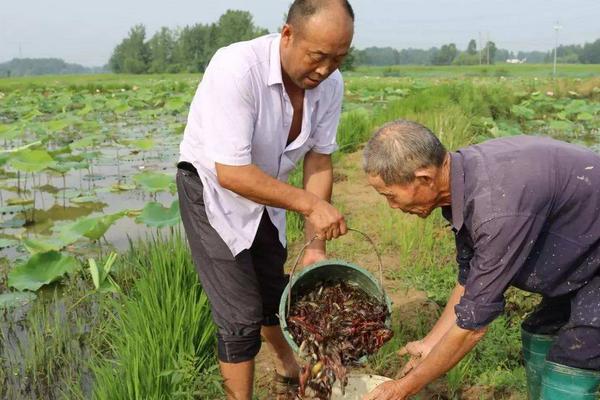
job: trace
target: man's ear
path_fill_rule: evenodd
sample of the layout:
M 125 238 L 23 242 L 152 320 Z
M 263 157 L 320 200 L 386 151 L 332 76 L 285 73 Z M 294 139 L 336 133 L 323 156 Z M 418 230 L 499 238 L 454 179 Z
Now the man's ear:
M 289 42 L 291 40 L 293 33 L 293 29 L 288 23 L 284 24 L 281 30 L 281 40 L 285 42 Z

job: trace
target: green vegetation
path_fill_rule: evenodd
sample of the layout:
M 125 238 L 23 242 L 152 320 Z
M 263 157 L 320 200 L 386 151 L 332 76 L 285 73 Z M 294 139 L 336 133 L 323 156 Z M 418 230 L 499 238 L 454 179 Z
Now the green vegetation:
M 269 33 L 266 29 L 255 26 L 252 15 L 248 11 L 228 10 L 217 22 L 208 25 L 198 24 L 175 30 L 163 27 L 147 41 L 144 25 L 137 25 L 130 29 L 129 34 L 114 50 L 109 62 L 109 66 L 113 72 L 138 74 L 151 73 L 203 72 L 205 68 L 217 49 L 239 41 L 248 40 Z
M 99 347 L 108 349 L 108 354 L 100 356 L 92 362 L 95 380 L 93 392 L 95 399 L 143 399 L 192 398 L 196 391 L 208 389 L 203 374 L 215 364 L 215 329 L 210 317 L 210 308 L 206 296 L 202 291 L 191 258 L 190 250 L 179 232 L 165 240 L 161 237 L 150 239 L 133 246 L 123 263 L 132 265 L 139 275 L 133 288 L 126 299 L 107 303 L 104 311 L 109 315 L 106 335 Z
M 131 245 L 131 249 L 121 257 L 109 256 L 101 275 L 94 277 L 93 271 L 74 273 L 64 286 L 48 291 L 27 310 L 26 318 L 21 321 L 18 307 L 4 313 L 0 323 L 0 397 L 17 399 L 29 395 L 38 398 L 68 398 L 129 399 L 192 398 L 198 395 L 216 398 L 221 392 L 215 368 L 215 336 L 206 297 L 199 285 L 188 247 L 179 231 L 174 231 L 167 237 L 159 235 Z M 111 278 L 106 266 L 114 265 Z M 113 278 L 120 283 L 120 288 L 114 283 Z
M 184 239 L 176 227 L 179 221 L 172 174 L 189 102 L 199 78 L 194 75 L 103 75 L 95 76 L 1 79 L 0 84 L 0 137 L 5 149 L 0 155 L 0 294 L 0 397 L 5 398 L 218 398 L 222 397 L 215 357 L 214 327 Z M 386 261 L 385 281 L 400 300 L 410 290 L 420 290 L 421 297 L 394 310 L 395 338 L 366 367 L 373 372 L 393 376 L 402 364 L 395 352 L 405 342 L 423 337 L 437 317 L 456 278 L 453 238 L 439 213 L 424 221 L 392 210 L 373 193 L 366 198 L 358 150 L 380 124 L 399 118 L 413 119 L 430 127 L 450 150 L 488 138 L 519 134 L 544 134 L 590 146 L 598 146 L 600 127 L 600 83 L 598 66 L 558 66 L 563 78 L 551 80 L 547 66 L 519 65 L 479 67 L 410 67 L 362 68 L 346 74 L 346 93 L 339 133 L 340 151 L 333 157 L 336 168 L 334 199 L 351 226 L 365 231 L 376 241 Z M 538 298 L 511 289 L 505 315 L 494 322 L 485 340 L 456 368 L 429 389 L 448 398 L 460 398 L 471 389 L 492 398 L 518 398 L 525 380 L 519 352 L 518 323 Z M 376 261 L 368 244 L 349 235 L 330 244 L 331 255 L 374 267 Z M 288 212 L 290 260 L 302 239 L 302 217 Z M 127 236 L 111 236 L 121 229 L 144 240 L 132 240 L 129 250 L 116 257 L 113 252 L 127 242 Z M 301 165 L 290 177 L 291 184 L 302 185 Z M 141 235 L 131 228 L 141 228 Z

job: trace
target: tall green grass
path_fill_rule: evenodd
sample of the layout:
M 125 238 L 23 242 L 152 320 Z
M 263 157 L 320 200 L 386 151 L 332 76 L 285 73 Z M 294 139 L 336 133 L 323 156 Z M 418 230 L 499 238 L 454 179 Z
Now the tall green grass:
M 103 310 L 109 320 L 105 328 L 105 340 L 98 351 L 99 357 L 91 363 L 94 376 L 93 398 L 98 399 L 160 399 L 189 398 L 210 393 L 215 396 L 220 391 L 218 383 L 214 378 L 216 361 L 215 354 L 215 328 L 212 322 L 208 301 L 200 286 L 193 266 L 189 249 L 181 234 L 177 232 L 169 237 L 157 236 L 133 245 L 123 261 L 123 268 L 134 268 L 139 276 L 129 295 L 109 303 Z

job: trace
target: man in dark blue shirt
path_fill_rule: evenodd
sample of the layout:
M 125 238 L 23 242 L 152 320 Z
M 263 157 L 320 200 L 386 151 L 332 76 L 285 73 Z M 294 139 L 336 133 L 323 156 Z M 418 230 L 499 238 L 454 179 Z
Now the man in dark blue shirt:
M 523 136 L 492 140 L 450 153 L 427 128 L 409 121 L 396 121 L 383 126 L 368 143 L 364 152 L 364 168 L 371 186 L 388 199 L 390 207 L 425 218 L 437 207 L 441 207 L 455 234 L 459 268 L 458 281 L 440 318 L 425 339 L 407 344 L 403 351 L 414 356 L 405 368 L 406 375 L 401 379 L 383 384 L 366 396 L 365 400 L 403 399 L 418 392 L 427 384 L 453 367 L 484 335 L 487 327 L 504 309 L 504 293 L 510 285 L 544 296 L 541 305 L 523 324 L 525 338 L 548 335 L 549 351 L 543 365 L 543 380 L 555 389 L 544 389 L 543 400 L 564 398 L 560 393 L 569 392 L 569 399 L 580 399 L 575 391 L 594 393 L 600 381 L 600 156 L 588 149 L 543 137 Z M 536 398 L 541 383 L 532 374 L 527 375 Z M 572 388 L 560 383 L 563 376 L 577 376 Z

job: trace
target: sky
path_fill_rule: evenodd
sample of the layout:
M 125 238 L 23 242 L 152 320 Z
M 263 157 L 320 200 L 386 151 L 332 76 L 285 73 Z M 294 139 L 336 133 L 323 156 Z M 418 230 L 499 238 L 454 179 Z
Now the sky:
M 360 49 L 371 46 L 390 46 L 396 48 L 427 48 L 453 42 L 460 49 L 465 49 L 470 39 L 493 40 L 498 47 L 513 50 L 548 50 L 553 48 L 556 38 L 555 23 L 559 20 L 558 43 L 563 44 L 580 44 L 600 38 L 600 0 L 412 0 L 351 0 L 356 16 L 354 46 Z M 221 0 L 217 1 L 197 0 L 51 0 L 0 0 L 0 63 L 16 57 L 55 57 L 87 66 L 100 66 L 106 64 L 115 46 L 125 37 L 132 26 L 140 23 L 145 25 L 149 37 L 162 26 L 173 28 L 200 23 L 213 23 L 228 9 L 250 10 L 256 24 L 275 32 L 280 27 L 291 0 Z

